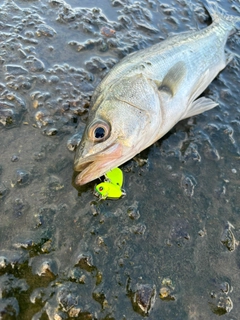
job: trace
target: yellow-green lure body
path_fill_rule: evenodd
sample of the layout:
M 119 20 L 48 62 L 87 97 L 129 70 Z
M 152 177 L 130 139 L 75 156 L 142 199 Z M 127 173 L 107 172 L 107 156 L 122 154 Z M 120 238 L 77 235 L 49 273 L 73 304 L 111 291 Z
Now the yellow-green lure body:
M 112 170 L 111 170 L 107 173 L 105 175 L 106 180 L 97 185 L 95 188 L 97 192 L 101 197 L 102 199 L 111 198 L 117 199 L 126 194 L 125 193 L 122 189 L 121 190 L 123 183 L 123 174 L 121 170 L 122 169 L 116 168 Z
M 105 176 L 107 180 L 108 181 L 115 185 L 117 185 L 121 188 L 123 184 L 123 174 L 121 169 L 117 168 L 116 168 L 114 169 L 113 169 L 106 173 Z

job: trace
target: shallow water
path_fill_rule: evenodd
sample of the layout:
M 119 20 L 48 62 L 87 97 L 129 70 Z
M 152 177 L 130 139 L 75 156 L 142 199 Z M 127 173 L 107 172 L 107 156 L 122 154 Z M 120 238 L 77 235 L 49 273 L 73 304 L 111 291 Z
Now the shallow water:
M 127 54 L 165 39 L 169 34 L 205 27 L 211 22 L 200 2 L 190 5 L 183 0 L 163 3 L 157 0 L 125 1 L 81 1 L 81 8 L 77 0 L 11 1 L 1 2 L 0 19 L 0 211 L 0 319 L 141 319 L 145 317 L 156 320 L 179 319 L 238 319 L 240 292 L 240 262 L 238 241 L 240 237 L 239 163 L 240 155 L 239 59 L 235 58 L 204 93 L 219 102 L 219 107 L 179 123 L 161 140 L 121 167 L 124 171 L 126 196 L 118 201 L 99 201 L 93 194 L 94 182 L 77 190 L 73 186 L 73 151 L 81 136 L 87 116 L 89 100 L 96 85 L 117 61 Z M 223 1 L 219 4 L 231 14 L 239 14 L 239 1 Z M 228 47 L 240 56 L 239 34 L 231 37 Z

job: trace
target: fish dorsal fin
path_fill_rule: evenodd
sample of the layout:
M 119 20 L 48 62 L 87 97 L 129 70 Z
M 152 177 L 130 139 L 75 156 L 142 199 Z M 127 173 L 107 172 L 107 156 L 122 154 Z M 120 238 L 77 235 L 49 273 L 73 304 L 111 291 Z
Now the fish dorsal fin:
M 163 80 L 158 88 L 159 91 L 163 91 L 169 95 L 174 96 L 185 77 L 187 70 L 185 63 L 183 61 L 179 61 L 172 67 L 170 69 L 167 73 L 163 79 Z

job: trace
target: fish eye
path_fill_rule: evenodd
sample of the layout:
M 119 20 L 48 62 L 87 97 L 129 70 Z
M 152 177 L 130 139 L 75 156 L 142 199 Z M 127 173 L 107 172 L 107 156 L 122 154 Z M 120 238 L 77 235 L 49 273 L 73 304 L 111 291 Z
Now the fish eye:
M 100 142 L 105 140 L 109 137 L 110 131 L 110 127 L 108 123 L 101 121 L 97 121 L 99 122 L 95 122 L 89 129 L 89 136 L 93 141 Z
M 104 138 L 105 134 L 105 129 L 102 127 L 97 127 L 94 131 L 94 135 L 96 139 L 99 139 Z

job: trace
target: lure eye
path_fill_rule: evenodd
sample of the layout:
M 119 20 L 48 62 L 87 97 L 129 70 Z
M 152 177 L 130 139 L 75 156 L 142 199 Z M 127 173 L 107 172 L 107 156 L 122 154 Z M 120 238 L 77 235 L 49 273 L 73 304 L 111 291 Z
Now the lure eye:
M 103 187 L 99 187 L 99 191 L 103 191 L 104 188 Z
M 106 140 L 109 136 L 110 132 L 110 127 L 108 123 L 101 121 L 97 121 L 99 122 L 95 122 L 89 129 L 89 134 L 90 138 L 94 141 L 99 142 Z

